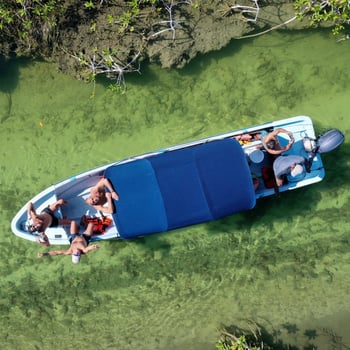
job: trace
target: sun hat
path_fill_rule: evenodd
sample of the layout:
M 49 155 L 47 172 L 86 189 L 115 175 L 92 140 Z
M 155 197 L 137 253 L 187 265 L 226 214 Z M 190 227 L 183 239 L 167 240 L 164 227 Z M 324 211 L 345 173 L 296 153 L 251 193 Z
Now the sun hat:
M 80 253 L 75 253 L 73 254 L 72 255 L 72 263 L 75 263 L 76 264 L 80 262 L 80 257 L 81 257 Z
M 303 173 L 304 170 L 302 165 L 298 164 L 296 164 L 294 168 L 291 171 L 291 176 L 294 177 L 295 177 Z

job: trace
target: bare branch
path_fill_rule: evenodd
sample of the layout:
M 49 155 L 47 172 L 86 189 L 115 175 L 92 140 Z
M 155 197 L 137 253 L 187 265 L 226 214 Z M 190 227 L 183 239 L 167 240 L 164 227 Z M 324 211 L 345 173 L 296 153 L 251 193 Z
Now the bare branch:
M 232 13 L 239 12 L 243 15 L 245 21 L 249 22 L 253 22 L 256 23 L 257 21 L 260 9 L 258 2 L 258 0 L 251 0 L 254 4 L 253 6 L 239 5 L 241 4 L 230 5 L 220 12 L 223 12 L 223 16 L 226 16 Z M 251 16 L 252 14 L 253 18 L 248 17 Z M 244 15 L 249 15 L 247 16 Z
M 78 54 L 67 53 L 72 57 L 78 61 L 83 66 L 87 68 L 90 73 L 90 77 L 94 84 L 94 91 L 95 89 L 95 76 L 103 74 L 107 76 L 107 77 L 116 80 L 116 86 L 123 88 L 126 88 L 126 85 L 124 75 L 127 73 L 138 72 L 140 75 L 140 67 L 139 63 L 135 64 L 142 53 L 140 51 L 136 53 L 130 61 L 126 63 L 122 61 L 113 53 L 101 52 L 103 53 L 98 52 L 95 49 L 91 56 L 82 53 Z
M 154 25 L 157 26 L 168 25 L 168 27 L 157 32 L 151 35 L 151 37 L 155 37 L 165 32 L 170 31 L 173 33 L 172 38 L 174 41 L 176 38 L 176 27 L 181 27 L 181 21 L 174 18 L 174 13 L 173 15 L 174 7 L 175 7 L 181 4 L 183 4 L 192 5 L 192 1 L 180 1 L 176 2 L 173 0 L 171 0 L 170 4 L 168 4 L 163 0 L 160 1 L 162 2 L 164 9 L 168 12 L 169 18 L 169 20 L 166 20 L 158 22 Z

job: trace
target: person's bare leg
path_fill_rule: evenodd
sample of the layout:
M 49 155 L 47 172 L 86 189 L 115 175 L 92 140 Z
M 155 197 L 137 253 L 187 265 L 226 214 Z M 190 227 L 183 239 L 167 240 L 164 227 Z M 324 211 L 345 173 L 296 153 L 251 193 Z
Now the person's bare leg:
M 75 234 L 79 233 L 79 226 L 75 221 L 71 221 L 70 224 L 70 230 L 71 234 Z
M 90 224 L 89 222 L 84 233 L 85 234 L 91 236 L 93 235 L 93 227 L 94 227 L 93 223 L 90 222 Z
M 61 206 L 67 204 L 66 200 L 60 199 L 48 207 L 54 212 L 58 210 Z M 58 219 L 58 226 L 67 226 L 71 224 L 72 220 L 68 219 L 66 217 L 62 219 Z
M 67 202 L 65 200 L 61 199 L 59 199 L 59 200 L 49 206 L 50 209 L 54 212 L 58 210 L 59 208 L 60 207 L 65 204 L 67 204 Z

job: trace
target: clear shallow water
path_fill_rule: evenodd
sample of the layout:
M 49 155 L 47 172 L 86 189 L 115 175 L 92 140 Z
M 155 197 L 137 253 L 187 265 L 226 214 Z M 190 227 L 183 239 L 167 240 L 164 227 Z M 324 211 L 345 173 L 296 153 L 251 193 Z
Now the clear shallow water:
M 332 126 L 339 128 L 348 136 L 350 128 L 348 100 L 349 90 L 349 42 L 338 43 L 326 32 L 295 34 L 275 33 L 253 40 L 235 42 L 224 50 L 200 58 L 181 71 L 164 71 L 155 66 L 144 67 L 142 76 L 127 76 L 128 92 L 118 96 L 98 84 L 95 99 L 90 99 L 91 87 L 57 72 L 53 65 L 40 62 L 16 61 L 0 64 L 0 134 L 3 146 L 0 153 L 0 226 L 1 230 L 0 287 L 0 347 L 6 349 L 86 348 L 91 349 L 214 349 L 221 325 L 241 324 L 242 319 L 252 318 L 282 341 L 300 348 L 339 349 L 350 346 L 348 327 L 350 320 L 349 291 L 350 280 L 349 185 L 349 141 L 338 150 L 323 156 L 327 177 L 319 184 L 283 195 L 281 199 L 269 198 L 260 200 L 254 210 L 207 224 L 127 242 L 105 242 L 99 251 L 84 258 L 79 266 L 72 266 L 69 257 L 58 256 L 39 261 L 35 255 L 44 248 L 15 237 L 10 230 L 10 221 L 20 207 L 34 195 L 49 185 L 76 173 L 110 161 L 178 143 L 272 120 L 303 114 L 313 118 L 318 133 Z

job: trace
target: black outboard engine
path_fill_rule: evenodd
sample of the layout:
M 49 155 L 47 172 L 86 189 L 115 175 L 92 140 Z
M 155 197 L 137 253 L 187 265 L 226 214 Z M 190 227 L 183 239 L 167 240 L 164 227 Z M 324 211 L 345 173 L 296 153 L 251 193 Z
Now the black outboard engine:
M 306 163 L 306 168 L 307 172 L 310 172 L 313 160 L 313 159 L 317 153 L 326 153 L 331 151 L 337 148 L 343 143 L 345 138 L 343 133 L 337 129 L 332 129 L 322 134 L 315 139 L 308 137 L 307 136 L 303 138 L 304 149 L 308 152 L 308 160 Z

